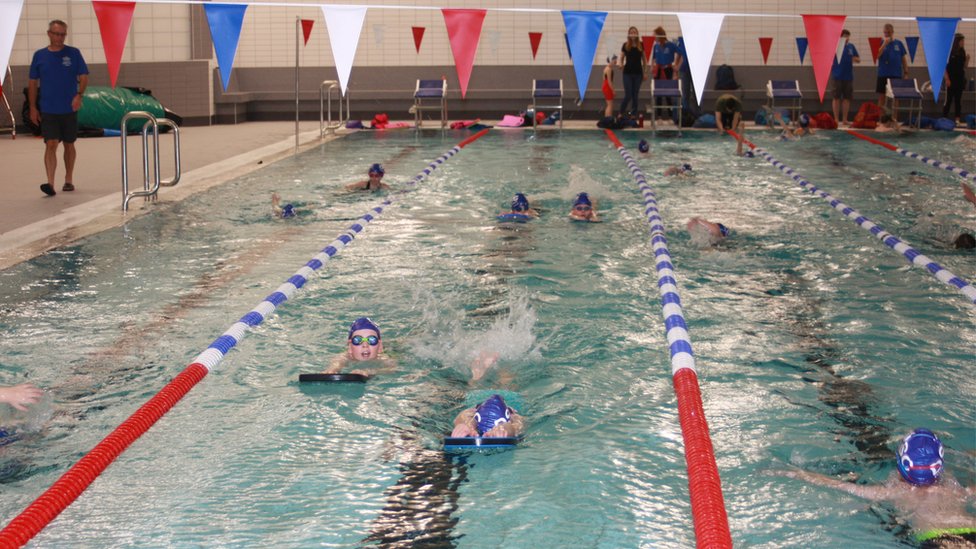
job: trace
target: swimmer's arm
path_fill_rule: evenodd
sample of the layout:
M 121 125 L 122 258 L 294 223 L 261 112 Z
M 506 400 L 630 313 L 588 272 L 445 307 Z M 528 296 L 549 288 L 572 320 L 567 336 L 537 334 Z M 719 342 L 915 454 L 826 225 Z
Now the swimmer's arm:
M 27 383 L 13 386 L 0 388 L 0 402 L 8 404 L 18 410 L 22 411 L 26 411 L 28 405 L 36 404 L 44 392 L 31 384 Z
M 876 500 L 887 499 L 887 489 L 883 486 L 860 485 L 849 482 L 838 480 L 828 476 L 801 470 L 792 470 L 783 472 L 784 476 L 801 480 L 814 484 L 844 491 L 861 498 L 872 500 Z
M 396 370 L 397 364 L 395 360 L 381 356 L 378 360 L 382 366 L 378 368 L 368 369 L 361 369 L 351 370 L 350 373 L 364 375 L 368 377 L 378 374 L 385 374 L 394 372 Z
M 358 190 L 364 188 L 367 183 L 367 181 L 357 181 L 359 182 L 352 183 L 345 186 L 346 190 Z
M 498 425 L 482 435 L 485 437 L 506 437 L 510 438 L 519 436 L 524 430 L 524 419 L 518 414 L 513 412 L 509 421 Z
M 329 374 L 333 374 L 340 373 L 343 367 L 345 367 L 348 361 L 347 357 L 343 354 L 338 354 L 331 360 L 329 366 L 324 373 Z
M 476 422 L 474 420 L 475 408 L 466 409 L 459 413 L 454 422 L 454 427 L 451 434 L 452 437 L 478 437 Z

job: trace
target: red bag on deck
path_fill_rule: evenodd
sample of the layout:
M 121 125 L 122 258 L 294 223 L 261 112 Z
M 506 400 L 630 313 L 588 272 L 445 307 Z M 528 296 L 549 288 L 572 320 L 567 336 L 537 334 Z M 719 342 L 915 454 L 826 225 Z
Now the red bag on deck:
M 875 103 L 868 102 L 861 105 L 856 115 L 852 124 L 852 127 L 857 128 L 872 129 L 876 128 L 878 122 L 882 114 L 882 109 Z
M 817 129 L 837 129 L 838 126 L 831 113 L 826 112 L 821 112 L 812 117 Z

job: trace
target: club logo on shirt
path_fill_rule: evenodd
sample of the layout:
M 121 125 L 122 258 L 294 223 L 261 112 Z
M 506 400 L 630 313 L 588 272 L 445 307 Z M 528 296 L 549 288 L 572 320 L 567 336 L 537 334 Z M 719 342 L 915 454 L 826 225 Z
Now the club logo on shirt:
M 70 67 L 72 66 L 71 57 L 67 56 L 63 56 L 61 60 L 62 62 L 62 66 L 66 67 Z

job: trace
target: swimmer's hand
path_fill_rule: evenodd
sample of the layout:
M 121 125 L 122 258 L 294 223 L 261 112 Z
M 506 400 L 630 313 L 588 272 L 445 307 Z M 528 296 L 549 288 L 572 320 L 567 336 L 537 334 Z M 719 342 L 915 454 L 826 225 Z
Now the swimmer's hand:
M 0 388 L 0 401 L 8 404 L 19 411 L 27 411 L 29 405 L 35 404 L 43 395 L 43 391 L 39 389 L 31 384 L 27 383 L 9 387 Z
M 507 422 L 498 425 L 493 428 L 482 435 L 482 437 L 515 437 L 514 426 Z
M 369 371 L 365 370 L 358 369 L 348 372 L 351 374 L 362 375 L 368 378 L 372 377 L 372 375 Z
M 451 434 L 451 437 L 477 437 L 478 435 L 477 430 L 466 424 L 456 424 Z

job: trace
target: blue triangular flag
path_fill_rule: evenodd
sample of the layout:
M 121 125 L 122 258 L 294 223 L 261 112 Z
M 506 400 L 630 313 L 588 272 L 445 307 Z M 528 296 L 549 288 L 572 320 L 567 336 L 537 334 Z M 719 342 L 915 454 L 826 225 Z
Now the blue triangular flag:
M 570 45 L 569 38 L 567 33 L 564 33 L 564 38 L 566 43 L 567 51 L 570 60 L 572 60 L 572 53 Z
M 246 4 L 227 4 L 205 3 L 203 5 L 208 22 L 222 80 L 223 90 L 227 90 L 242 26 Z
M 925 55 L 935 101 L 938 102 L 940 90 L 952 43 L 959 19 L 955 18 L 918 17 L 917 20 Z
M 919 36 L 906 36 L 905 39 L 907 48 L 909 52 L 911 62 L 914 63 L 914 59 L 916 54 L 919 40 Z
M 796 42 L 799 54 L 801 64 L 803 63 L 807 49 L 808 45 L 808 39 L 805 37 L 796 37 Z
M 586 88 L 594 60 L 598 42 L 607 14 L 606 12 L 571 11 L 562 11 L 570 51 L 574 52 L 573 61 L 579 93 L 580 101 L 584 100 Z

